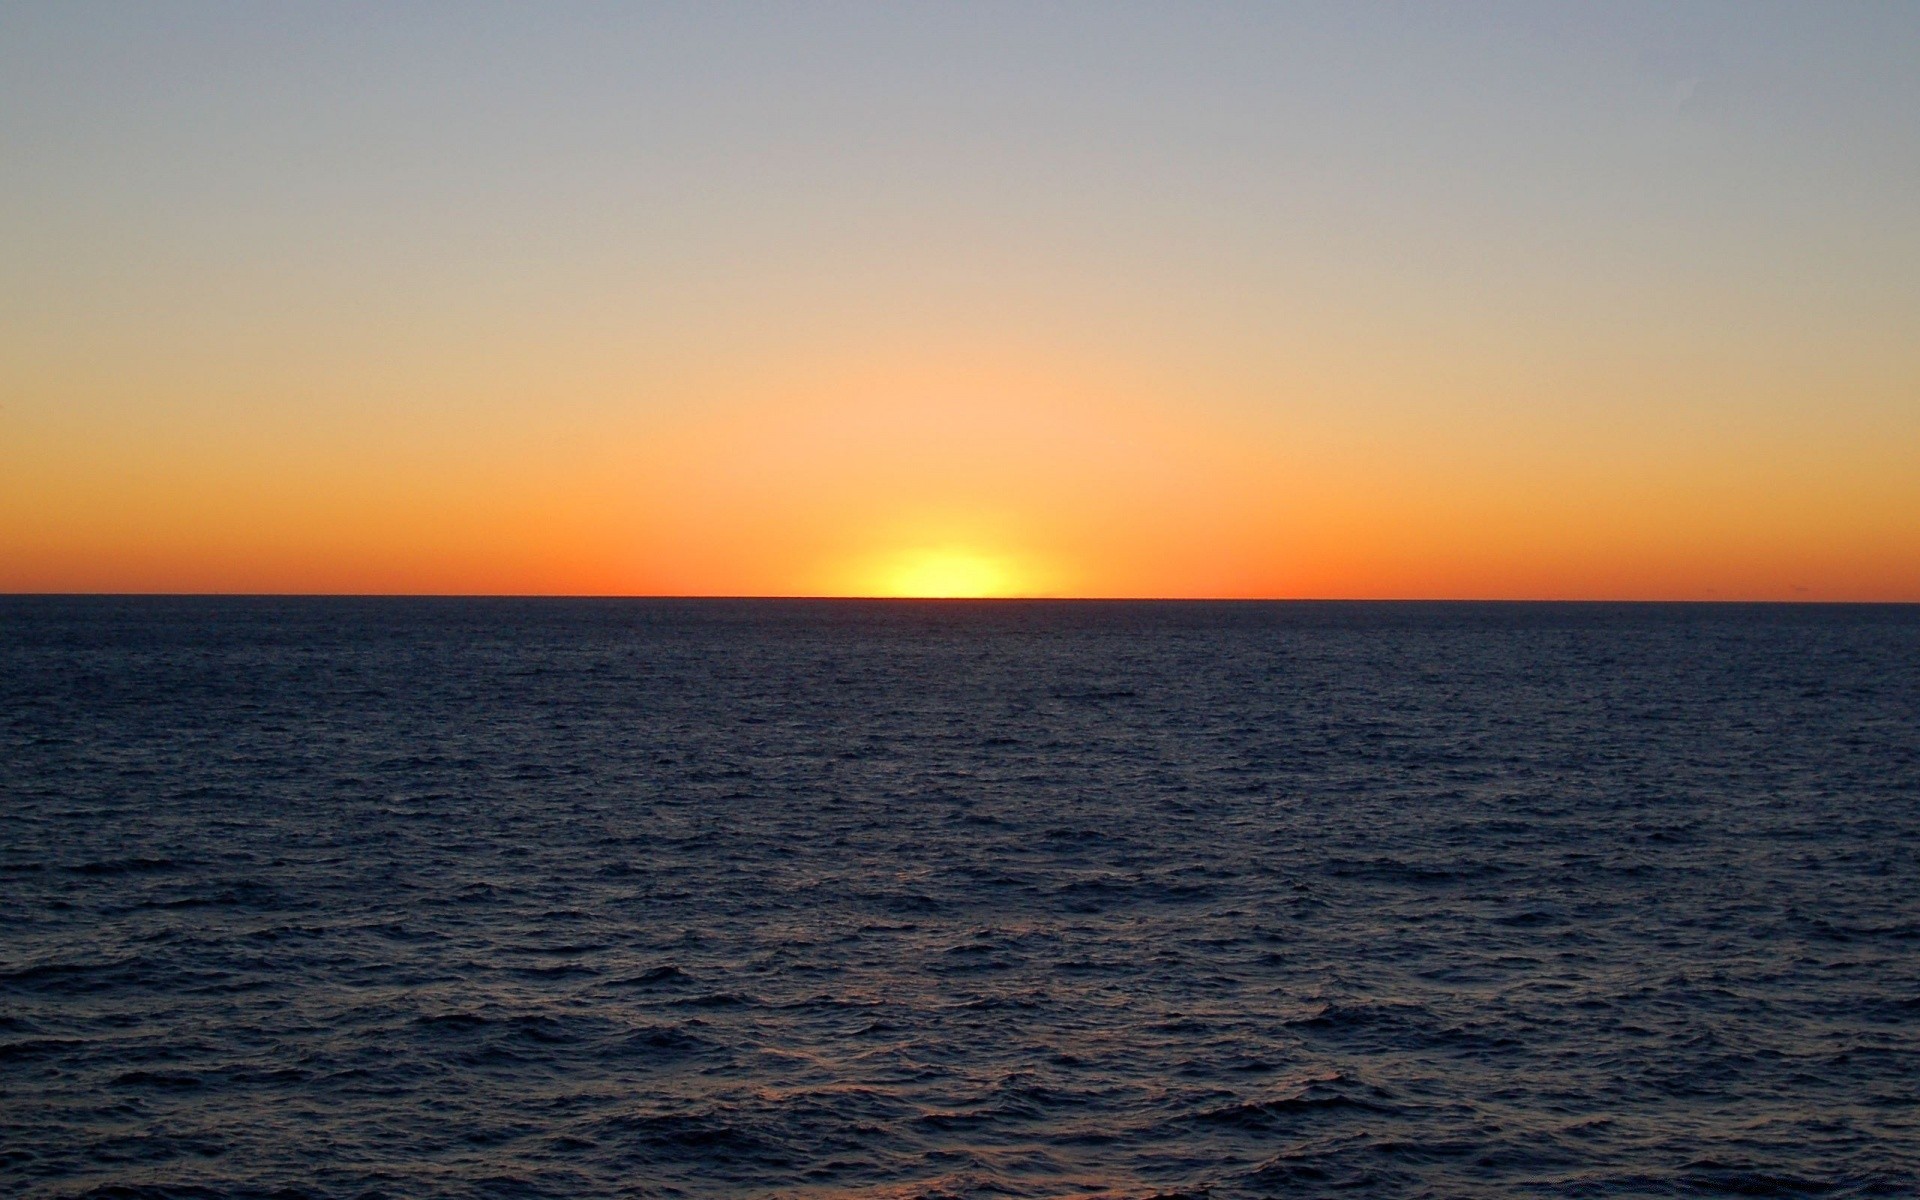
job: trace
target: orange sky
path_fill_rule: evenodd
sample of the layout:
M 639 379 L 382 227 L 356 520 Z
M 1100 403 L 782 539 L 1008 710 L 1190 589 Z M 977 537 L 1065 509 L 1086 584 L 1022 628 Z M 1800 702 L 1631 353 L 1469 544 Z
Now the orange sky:
M 1909 119 L 1911 23 L 1892 10 L 1849 9 L 1845 21 L 1782 10 L 1737 27 L 1651 9 L 1556 17 L 1591 28 L 1411 12 L 1391 21 L 1338 7 L 1181 13 L 1068 8 L 981 16 L 907 8 L 558 19 L 509 11 L 454 38 L 455 14 L 291 9 L 287 20 L 136 10 L 12 11 L 0 35 L 0 408 L 0 591 L 72 591 L 1805 599 L 1920 600 L 1920 138 Z
M 14 590 L 701 594 L 977 594 L 1123 596 L 1369 596 L 1911 599 L 1920 596 L 1920 499 L 1906 443 L 1828 427 L 1791 431 L 1732 428 L 1704 412 L 1666 423 L 1657 439 L 1606 409 L 1462 414 L 1444 405 L 1402 423 L 1365 413 L 1369 389 L 1350 386 L 1337 401 L 1235 408 L 1229 380 L 1181 400 L 1179 380 L 951 349 L 688 380 L 681 404 L 619 413 L 617 402 L 559 406 L 531 430 L 509 397 L 518 387 L 474 385 L 491 419 L 446 427 L 369 402 L 354 430 L 278 415 L 194 414 L 184 401 L 163 420 L 33 428 L 9 476 L 1 586 Z

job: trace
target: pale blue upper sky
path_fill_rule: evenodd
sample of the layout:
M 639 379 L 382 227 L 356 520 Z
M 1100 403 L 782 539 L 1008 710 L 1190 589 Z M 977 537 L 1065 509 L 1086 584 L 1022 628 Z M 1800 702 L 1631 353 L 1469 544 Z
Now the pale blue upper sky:
M 521 285 L 548 269 L 570 279 L 624 270 L 732 282 L 748 258 L 775 288 L 856 289 L 883 310 L 1003 267 L 1044 284 L 1262 288 L 1276 276 L 1337 261 L 1356 302 L 1612 303 L 1701 290 L 1738 305 L 1806 308 L 1808 319 L 1853 324 L 1911 317 L 1920 235 L 1920 8 L 1910 4 L 1309 5 L 923 4 L 640 5 L 12 4 L 0 8 L 0 224 L 11 303 L 104 304 L 106 288 L 209 304 L 180 273 L 279 272 L 317 288 L 392 287 L 415 295 Z

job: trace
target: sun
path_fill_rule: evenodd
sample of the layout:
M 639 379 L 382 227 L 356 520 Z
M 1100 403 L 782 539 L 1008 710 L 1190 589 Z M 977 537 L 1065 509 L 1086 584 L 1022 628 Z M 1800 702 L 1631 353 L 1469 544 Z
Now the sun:
M 940 547 L 908 551 L 890 561 L 879 576 L 877 594 L 905 598 L 981 598 L 1011 596 L 1019 592 L 1018 573 L 1007 559 L 960 547 Z

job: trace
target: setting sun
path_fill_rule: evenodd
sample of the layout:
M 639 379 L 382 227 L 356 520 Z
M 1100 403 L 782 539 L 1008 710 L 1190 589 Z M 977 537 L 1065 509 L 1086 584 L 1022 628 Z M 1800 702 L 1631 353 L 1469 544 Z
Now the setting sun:
M 887 596 L 906 598 L 984 598 L 1017 595 L 1020 590 L 1016 573 L 1006 560 L 962 548 L 944 547 L 918 550 L 901 555 L 887 566 L 878 582 L 877 593 Z

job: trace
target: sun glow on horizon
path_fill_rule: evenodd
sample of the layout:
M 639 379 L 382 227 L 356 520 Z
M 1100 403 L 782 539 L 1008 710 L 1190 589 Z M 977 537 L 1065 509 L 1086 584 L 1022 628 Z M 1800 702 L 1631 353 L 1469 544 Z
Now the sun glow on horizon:
M 963 547 L 945 546 L 918 549 L 901 554 L 888 562 L 879 574 L 874 590 L 877 595 L 898 598 L 984 598 L 1009 597 L 1024 594 L 1021 574 L 1009 560 Z

